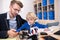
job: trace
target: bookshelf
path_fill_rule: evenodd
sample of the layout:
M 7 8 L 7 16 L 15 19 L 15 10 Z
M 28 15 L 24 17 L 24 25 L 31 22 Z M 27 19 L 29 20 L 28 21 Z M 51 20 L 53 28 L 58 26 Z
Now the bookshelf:
M 58 14 L 57 16 L 58 12 L 57 9 L 58 11 L 57 6 L 57 0 L 35 0 L 36 3 L 34 3 L 34 7 L 35 13 L 38 18 L 40 23 L 44 23 L 55 22 L 59 20 L 56 18 L 58 18 Z M 36 6 L 35 7 L 35 5 L 36 5 Z

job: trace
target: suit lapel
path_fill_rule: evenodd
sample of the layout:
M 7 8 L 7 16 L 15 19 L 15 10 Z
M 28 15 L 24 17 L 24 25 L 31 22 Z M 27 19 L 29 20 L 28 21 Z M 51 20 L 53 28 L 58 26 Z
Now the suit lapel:
M 17 26 L 17 30 L 19 27 L 19 23 L 20 25 L 18 17 L 16 15 Z
M 9 20 L 7 20 L 7 12 L 5 15 L 5 20 L 7 28 L 10 29 L 9 24 Z

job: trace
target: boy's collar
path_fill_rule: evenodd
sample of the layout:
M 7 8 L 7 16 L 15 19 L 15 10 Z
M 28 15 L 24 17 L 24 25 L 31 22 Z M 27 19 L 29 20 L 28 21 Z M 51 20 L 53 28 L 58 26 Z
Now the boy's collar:
M 28 24 L 30 25 L 29 21 Z
M 31 26 L 35 24 L 35 23 L 31 25 L 29 22 L 27 23 Z

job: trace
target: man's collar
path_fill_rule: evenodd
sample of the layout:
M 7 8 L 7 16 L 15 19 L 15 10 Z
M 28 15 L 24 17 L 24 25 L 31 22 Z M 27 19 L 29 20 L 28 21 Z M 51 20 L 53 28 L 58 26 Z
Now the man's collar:
M 7 12 L 7 19 L 10 19 L 9 12 Z
M 11 19 L 10 18 L 10 15 L 9 14 L 11 13 L 7 12 L 7 20 Z M 12 18 L 15 20 L 16 18 L 17 17 Z

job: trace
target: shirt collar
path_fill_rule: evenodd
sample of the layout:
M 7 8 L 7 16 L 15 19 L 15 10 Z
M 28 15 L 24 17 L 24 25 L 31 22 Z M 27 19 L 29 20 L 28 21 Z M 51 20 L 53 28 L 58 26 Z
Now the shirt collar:
M 35 23 L 31 25 L 29 22 L 27 23 L 31 26 L 35 24 Z
M 9 12 L 7 14 L 7 19 L 10 19 Z
M 11 19 L 10 18 L 9 14 L 10 14 L 8 11 L 7 16 L 7 20 Z M 15 20 L 16 18 L 17 17 L 12 18 Z
M 29 21 L 28 24 L 30 25 Z

